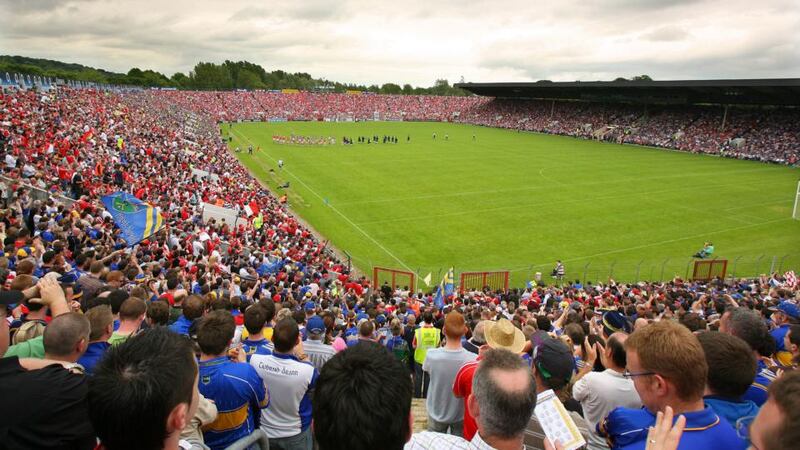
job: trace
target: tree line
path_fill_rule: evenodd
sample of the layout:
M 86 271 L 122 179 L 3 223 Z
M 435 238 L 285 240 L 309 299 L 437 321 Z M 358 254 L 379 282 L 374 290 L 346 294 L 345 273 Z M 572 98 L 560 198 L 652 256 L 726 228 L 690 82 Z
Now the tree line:
M 342 92 L 353 90 L 385 94 L 426 95 L 468 95 L 468 92 L 453 86 L 445 79 L 437 79 L 431 87 L 414 87 L 409 84 L 400 85 L 395 83 L 364 85 L 337 82 L 324 79 L 313 78 L 310 74 L 301 72 L 291 73 L 281 70 L 267 71 L 260 65 L 245 61 L 234 62 L 227 60 L 220 64 L 199 61 L 189 73 L 178 72 L 169 77 L 157 71 L 132 68 L 126 73 L 117 73 L 76 64 L 44 59 L 15 56 L 0 56 L 0 72 L 6 72 L 115 85 L 203 90 L 263 89 L 267 90 L 288 89 L 295 89 L 307 91 Z

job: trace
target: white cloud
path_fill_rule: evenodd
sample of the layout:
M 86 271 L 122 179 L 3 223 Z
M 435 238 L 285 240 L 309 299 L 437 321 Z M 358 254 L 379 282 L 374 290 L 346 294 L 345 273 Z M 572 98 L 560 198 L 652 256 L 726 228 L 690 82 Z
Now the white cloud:
M 800 74 L 800 4 L 794 0 L 767 0 L 760 2 L 741 0 L 599 0 L 591 2 L 564 0 L 547 4 L 518 0 L 498 2 L 442 0 L 438 1 L 378 2 L 363 0 L 278 0 L 256 4 L 243 0 L 223 2 L 176 0 L 172 1 L 74 0 L 0 0 L 0 49 L 5 53 L 75 62 L 116 71 L 126 71 L 132 67 L 149 68 L 169 74 L 177 71 L 188 72 L 198 61 L 249 60 L 272 70 L 302 71 L 333 80 L 366 84 L 392 82 L 429 86 L 438 77 L 456 81 L 462 76 L 471 81 L 589 80 L 644 74 L 660 79 L 771 77 L 792 77 Z

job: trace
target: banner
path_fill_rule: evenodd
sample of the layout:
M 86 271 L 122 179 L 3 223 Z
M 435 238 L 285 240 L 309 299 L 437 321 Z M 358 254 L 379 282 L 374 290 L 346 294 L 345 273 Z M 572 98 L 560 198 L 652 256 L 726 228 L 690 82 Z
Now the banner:
M 158 209 L 147 203 L 142 201 L 130 194 L 123 192 L 117 192 L 101 198 L 102 203 L 112 216 L 115 223 L 121 231 L 121 236 L 130 247 L 158 232 L 164 225 L 163 218 Z
M 226 224 L 233 227 L 237 224 L 238 214 L 233 208 L 227 208 L 208 203 L 204 203 L 202 217 L 203 221 L 206 222 L 212 218 L 216 219 L 220 221 L 224 220 Z

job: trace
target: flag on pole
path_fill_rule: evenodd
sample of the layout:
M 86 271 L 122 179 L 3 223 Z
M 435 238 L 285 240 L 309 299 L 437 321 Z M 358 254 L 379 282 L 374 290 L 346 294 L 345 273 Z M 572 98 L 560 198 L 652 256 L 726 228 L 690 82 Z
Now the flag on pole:
M 423 279 L 423 280 L 426 285 L 426 286 L 430 286 L 431 281 L 432 273 L 429 272 Z
M 164 220 L 158 209 L 128 193 L 122 192 L 116 192 L 101 198 L 102 202 L 111 215 L 116 225 L 121 231 L 121 236 L 126 242 L 128 246 L 132 246 L 147 238 L 162 229 L 164 225 Z
M 452 295 L 454 291 L 454 285 L 453 283 L 454 277 L 453 271 L 455 270 L 451 267 L 445 275 L 438 287 L 436 293 L 434 297 L 434 304 L 441 310 L 444 306 L 444 299 Z

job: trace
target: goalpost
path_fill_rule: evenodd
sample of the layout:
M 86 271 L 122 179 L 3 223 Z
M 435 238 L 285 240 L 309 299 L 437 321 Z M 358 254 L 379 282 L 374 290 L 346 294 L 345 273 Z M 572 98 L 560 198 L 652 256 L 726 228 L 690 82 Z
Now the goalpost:
M 800 181 L 798 181 L 797 191 L 796 192 L 796 196 L 794 204 L 792 217 L 796 220 L 800 220 Z

